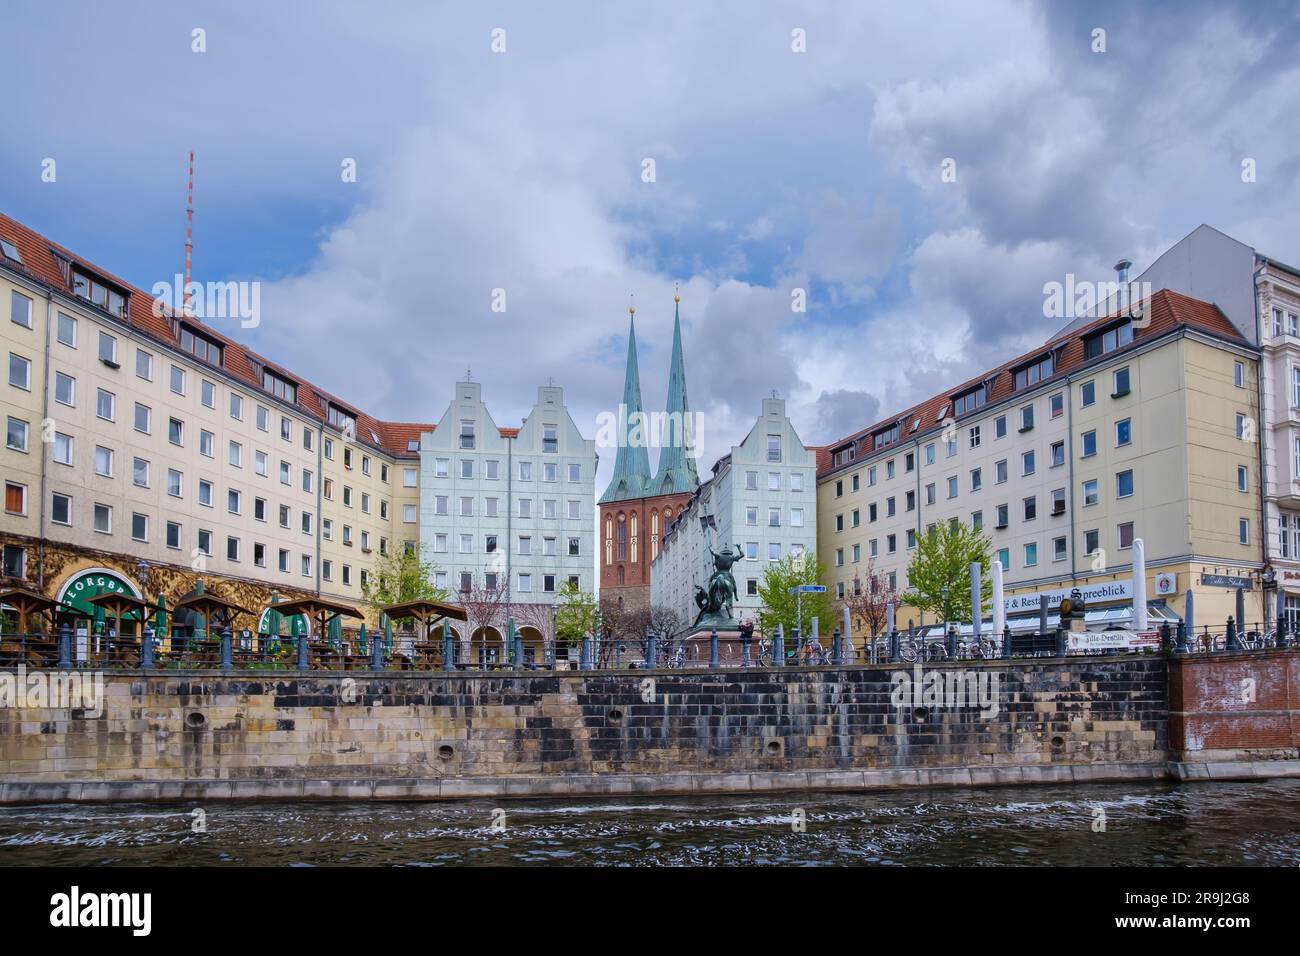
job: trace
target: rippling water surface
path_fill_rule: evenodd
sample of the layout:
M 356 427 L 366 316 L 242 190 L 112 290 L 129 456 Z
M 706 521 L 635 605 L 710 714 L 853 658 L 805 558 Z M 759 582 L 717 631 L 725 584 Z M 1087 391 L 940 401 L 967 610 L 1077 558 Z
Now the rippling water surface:
M 0 807 L 0 865 L 340 865 L 769 865 L 773 864 L 978 865 L 1300 865 L 1300 780 L 1270 782 L 1167 785 L 1133 784 L 627 799 L 432 803 L 211 803 L 204 805 L 207 833 L 192 832 L 194 804 L 93 806 Z M 504 830 L 493 830 L 494 809 L 504 810 Z M 792 823 L 802 810 L 806 832 L 795 832 Z M 1095 832 L 1104 813 L 1105 832 Z

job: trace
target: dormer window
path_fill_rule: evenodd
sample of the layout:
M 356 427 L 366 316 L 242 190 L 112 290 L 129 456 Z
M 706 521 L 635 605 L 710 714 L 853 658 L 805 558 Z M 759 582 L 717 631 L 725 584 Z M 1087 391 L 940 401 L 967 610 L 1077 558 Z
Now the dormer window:
M 1110 352 L 1132 342 L 1134 334 L 1131 321 L 1125 321 L 1117 325 L 1084 338 L 1086 358 L 1091 359 Z
M 297 384 L 282 376 L 268 369 L 263 369 L 263 389 L 292 404 L 296 404 L 297 398 Z
M 899 426 L 896 422 L 895 424 L 879 431 L 873 434 L 873 448 L 878 449 L 890 445 L 897 442 L 899 438 Z
M 1036 384 L 1051 377 L 1054 370 L 1053 358 L 1050 354 L 1026 366 L 1022 367 L 1015 372 L 1015 389 L 1019 390 Z
M 99 308 L 117 317 L 125 317 L 128 294 L 124 289 L 111 284 L 99 277 L 74 268 L 72 275 L 72 288 L 73 294 L 90 302 Z
M 356 419 L 355 414 L 334 403 L 329 403 L 327 413 L 328 422 L 348 436 L 355 435 Z
M 833 452 L 833 465 L 836 467 L 846 464 L 855 460 L 856 456 L 856 444 L 850 444 Z
M 21 263 L 21 257 L 18 248 L 12 243 L 4 239 L 0 239 L 0 254 L 9 259 Z
M 950 407 L 950 403 L 945 403 L 939 410 L 936 415 L 935 423 L 941 422 L 946 418 Z
M 223 349 L 221 344 L 188 326 L 182 325 L 179 334 L 181 347 L 201 360 L 218 367 L 222 365 Z
M 986 387 L 981 385 L 953 399 L 953 405 L 954 416 L 959 417 L 982 407 L 986 402 Z

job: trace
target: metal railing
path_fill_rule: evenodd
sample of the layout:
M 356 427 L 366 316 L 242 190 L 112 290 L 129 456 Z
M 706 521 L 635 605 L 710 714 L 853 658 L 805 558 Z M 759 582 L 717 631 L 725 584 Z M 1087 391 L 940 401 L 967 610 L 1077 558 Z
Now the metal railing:
M 1286 627 L 1269 629 L 1249 623 L 1240 630 L 1230 617 L 1223 628 L 1188 634 L 1183 625 L 1161 627 L 1158 645 L 1135 648 L 1070 648 L 1068 631 L 961 638 L 954 632 L 939 636 L 894 631 L 855 643 L 842 640 L 838 629 L 826 641 L 814 632 L 806 641 L 798 634 L 743 637 L 713 633 L 659 640 L 654 634 L 640 640 L 587 638 L 568 647 L 564 642 L 525 643 L 517 634 L 513 641 L 463 644 L 447 631 L 423 637 L 400 631 L 392 639 L 349 633 L 334 639 L 237 634 L 226 628 L 210 632 L 177 628 L 170 635 L 145 627 L 143 635 L 75 632 L 66 626 L 57 633 L 0 634 L 0 667 L 125 669 L 167 671 L 210 670 L 250 672 L 323 670 L 408 671 L 533 671 L 767 667 L 780 666 L 861 666 L 1075 656 L 1112 656 L 1124 653 L 1165 653 L 1174 655 L 1260 651 L 1298 647 L 1300 642 Z

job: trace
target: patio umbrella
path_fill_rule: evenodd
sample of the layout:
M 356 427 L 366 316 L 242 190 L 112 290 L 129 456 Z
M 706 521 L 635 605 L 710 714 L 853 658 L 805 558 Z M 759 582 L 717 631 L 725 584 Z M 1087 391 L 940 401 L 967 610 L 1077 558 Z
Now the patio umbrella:
M 366 625 L 364 621 L 360 627 L 358 635 L 358 643 L 360 654 L 364 657 L 367 653 Z
M 339 647 L 342 637 L 342 621 L 340 616 L 335 616 L 330 619 L 327 627 L 329 643 L 335 648 Z
M 384 640 L 387 652 L 391 653 L 393 648 L 393 631 L 391 618 L 384 614 L 383 620 L 384 630 Z
M 282 615 L 275 609 L 275 605 L 279 603 L 278 592 L 273 590 L 271 597 L 267 623 L 268 639 L 268 647 L 278 654 L 281 648 L 280 640 L 282 628 Z

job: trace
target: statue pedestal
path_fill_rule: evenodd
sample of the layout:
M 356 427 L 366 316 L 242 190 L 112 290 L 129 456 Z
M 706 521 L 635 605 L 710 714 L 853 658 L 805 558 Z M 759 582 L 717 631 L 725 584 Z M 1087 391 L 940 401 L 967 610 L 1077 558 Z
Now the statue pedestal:
M 740 666 L 742 662 L 742 648 L 738 626 L 738 622 L 732 622 L 725 629 L 721 626 L 716 627 L 719 643 L 719 658 L 721 666 Z M 710 658 L 710 640 L 715 627 L 702 625 L 690 631 L 685 641 L 687 649 L 688 661 L 692 666 L 708 666 Z M 752 663 L 756 652 L 757 640 L 752 640 L 750 649 Z

